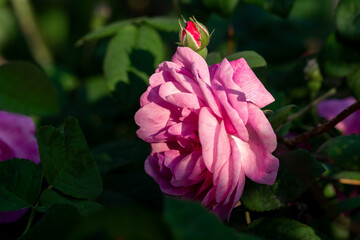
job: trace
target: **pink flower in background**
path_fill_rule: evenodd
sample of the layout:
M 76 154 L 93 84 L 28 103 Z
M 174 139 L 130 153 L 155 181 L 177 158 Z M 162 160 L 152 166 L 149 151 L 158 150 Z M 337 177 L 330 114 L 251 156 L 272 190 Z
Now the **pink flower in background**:
M 16 114 L 3 111 L 0 111 L 0 161 L 2 161 L 14 158 L 19 158 L 28 159 L 38 164 L 40 163 L 37 141 L 35 137 L 35 126 L 33 122 L 30 118 L 23 115 Z M 21 218 L 26 211 L 26 209 L 22 209 L 17 211 L 5 212 L 0 212 L 0 223 L 9 223 L 17 220 Z
M 149 88 L 140 98 L 141 107 L 135 115 L 135 120 L 140 128 L 136 133 L 140 138 L 152 144 L 152 151 L 145 163 L 145 171 L 155 179 L 164 193 L 198 201 L 215 213 L 222 219 L 229 218 L 231 211 L 241 197 L 245 182 L 245 176 L 258 183 L 270 185 L 274 183 L 279 165 L 278 159 L 271 154 L 277 146 L 276 137 L 270 124 L 261 109 L 275 100 L 257 78 L 244 59 L 229 62 L 225 59 L 219 64 L 209 67 L 203 58 L 192 50 L 185 47 L 179 47 L 171 61 L 161 63 L 155 73 L 149 78 Z
M 325 119 L 330 120 L 333 118 L 345 109 L 351 105 L 356 102 L 356 99 L 352 97 L 347 97 L 349 98 L 341 99 L 336 99 L 326 100 L 318 104 L 317 107 L 318 114 L 322 117 L 327 118 Z M 345 135 L 356 134 L 360 134 L 360 110 L 358 110 L 336 125 L 335 127 Z

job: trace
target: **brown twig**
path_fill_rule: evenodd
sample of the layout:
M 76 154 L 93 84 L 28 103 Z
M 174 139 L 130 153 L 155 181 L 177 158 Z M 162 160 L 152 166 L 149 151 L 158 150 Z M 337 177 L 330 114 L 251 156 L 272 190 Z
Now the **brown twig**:
M 330 130 L 332 128 L 337 124 L 356 111 L 360 109 L 360 100 L 359 100 L 344 110 L 340 113 L 334 118 L 327 122 L 323 124 L 319 125 L 311 130 L 295 137 L 289 138 L 284 138 L 278 139 L 281 141 L 286 145 L 291 148 L 297 146 L 297 145 L 306 141 L 316 136 L 326 132 Z

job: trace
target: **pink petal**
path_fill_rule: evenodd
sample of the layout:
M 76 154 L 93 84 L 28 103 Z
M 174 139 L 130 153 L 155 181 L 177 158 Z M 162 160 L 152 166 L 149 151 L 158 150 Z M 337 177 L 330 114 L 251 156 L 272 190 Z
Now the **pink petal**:
M 172 62 L 173 62 L 184 68 L 188 70 L 192 69 L 193 65 L 195 66 L 195 69 L 198 75 L 206 84 L 210 85 L 210 77 L 207 63 L 206 62 L 202 57 L 191 49 L 187 47 L 178 47 L 176 53 L 174 54 L 172 58 Z
M 0 141 L 6 144 L 13 154 L 13 157 L 17 158 L 21 158 L 28 159 L 38 164 L 40 163 L 37 141 L 35 137 L 35 125 L 31 118 L 23 115 L 17 114 L 12 113 L 4 111 L 0 111 Z
M 200 99 L 194 94 L 190 93 L 176 93 L 166 97 L 167 102 L 168 102 L 178 107 L 183 108 L 188 107 L 186 108 L 194 109 L 198 109 L 204 106 Z
M 145 170 L 148 175 L 149 175 L 159 184 L 160 188 L 164 193 L 177 196 L 185 195 L 187 193 L 191 190 L 190 188 L 182 187 L 175 187 L 171 185 L 169 179 L 165 176 L 161 174 L 159 166 L 159 159 L 154 155 L 150 155 L 145 161 Z
M 271 94 L 267 91 L 261 82 L 256 76 L 247 63 L 244 58 L 239 58 L 241 59 L 229 62 L 234 71 L 233 80 L 242 90 L 245 93 L 247 101 L 250 101 L 260 108 L 264 107 L 274 101 L 274 99 Z M 219 66 L 219 64 L 209 66 L 209 71 L 214 74 Z
M 8 212 L 0 211 L 0 224 L 9 223 L 15 222 L 16 221 L 20 219 L 25 214 L 28 209 L 26 208 L 27 209 L 22 209 L 14 211 L 13 211 Z
M 216 115 L 219 117 L 221 117 L 221 115 L 218 101 L 217 100 L 214 95 L 213 91 L 210 85 L 209 85 L 196 75 L 196 79 L 199 85 L 206 102 L 209 107 L 214 113 Z M 195 70 L 195 66 L 194 64 L 192 68 L 194 72 Z
M 150 142 L 154 141 L 153 137 L 165 128 L 170 116 L 170 111 L 167 109 L 160 106 L 153 102 L 151 102 L 138 110 L 135 115 L 135 120 L 136 124 L 141 128 L 137 130 L 138 137 L 146 141 Z
M 209 108 L 204 107 L 200 110 L 199 117 L 199 134 L 200 142 L 202 146 L 202 151 L 205 165 L 210 172 L 213 172 L 214 168 L 214 164 L 215 148 L 215 140 L 217 137 L 219 133 L 220 127 L 220 125 L 217 120 L 210 111 Z
M 238 85 L 234 83 L 233 78 L 233 71 L 232 67 L 225 57 L 225 59 L 221 63 L 214 74 L 212 82 L 213 84 L 215 79 L 222 85 L 226 94 L 228 100 L 232 108 L 234 108 L 245 125 L 247 123 L 248 115 L 247 105 L 246 101 L 246 97 L 242 89 Z
M 196 151 L 194 152 L 189 154 L 185 157 L 178 163 L 174 169 L 174 172 L 173 177 L 171 181 L 171 184 L 178 187 L 184 186 L 188 186 L 194 184 L 194 180 L 197 180 L 197 177 L 200 177 L 200 175 L 205 168 L 205 166 L 201 167 L 200 163 L 197 166 L 197 162 L 200 162 L 199 159 L 201 157 L 201 153 L 200 151 Z M 192 179 L 189 178 L 190 175 L 192 175 Z
M 351 105 L 356 102 L 356 99 L 352 97 L 347 97 L 349 98 L 341 99 L 336 99 L 326 100 L 318 104 L 317 108 L 318 112 L 319 115 L 327 119 L 327 120 L 331 120 L 333 118 L 345 109 Z M 360 134 L 360 111 L 356 111 L 356 112 L 346 118 L 342 121 L 336 125 L 336 128 L 344 134 L 346 135 L 353 134 Z
M 233 128 L 235 129 L 237 134 L 242 140 L 247 141 L 248 141 L 249 138 L 248 133 L 243 121 L 242 120 L 239 116 L 237 111 L 229 104 L 228 99 L 226 95 L 226 93 L 222 85 L 215 79 L 213 81 L 213 87 L 216 95 L 219 101 L 224 109 L 226 113 L 221 115 L 223 115 L 224 120 L 225 120 L 229 119 L 231 123 L 231 129 L 228 129 L 228 132 L 231 133 Z M 247 109 L 247 104 L 245 101 L 246 108 L 244 109 Z M 227 124 L 227 127 L 229 127 L 229 124 Z
M 230 155 L 231 151 L 229 139 L 226 130 L 225 131 L 224 121 L 221 121 L 219 129 L 217 134 L 215 137 L 214 141 L 214 145 L 213 149 L 215 158 L 213 161 L 214 165 L 213 175 L 214 173 L 214 184 L 220 181 L 219 177 L 222 177 L 227 178 L 224 171 L 223 175 L 221 175 L 221 170 L 225 164 L 229 162 Z
M 247 127 L 249 124 L 253 129 L 260 140 L 265 150 L 271 153 L 272 152 L 276 149 L 277 145 L 277 141 L 276 136 L 269 121 L 267 119 L 263 111 L 254 105 L 250 103 L 248 105 L 249 115 L 250 116 Z

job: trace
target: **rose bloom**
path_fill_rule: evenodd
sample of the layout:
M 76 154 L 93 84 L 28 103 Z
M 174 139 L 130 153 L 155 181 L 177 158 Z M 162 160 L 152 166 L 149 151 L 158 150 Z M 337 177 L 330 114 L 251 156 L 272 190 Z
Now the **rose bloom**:
M 0 111 L 0 161 L 16 158 L 28 159 L 38 164 L 40 163 L 37 141 L 35 137 L 35 126 L 32 120 L 28 117 L 22 115 L 11 113 L 4 111 Z M 9 223 L 17 220 L 21 218 L 25 213 L 27 209 L 21 209 L 16 211 L 4 212 L 0 211 L 0 223 Z
M 171 61 L 161 63 L 156 71 L 150 78 L 147 90 L 141 97 L 140 101 L 141 107 L 135 115 L 135 120 L 139 128 L 136 134 L 143 140 L 151 143 L 152 151 L 145 163 L 145 171 L 157 182 L 164 193 L 198 201 L 212 211 L 222 219 L 229 218 L 232 210 L 239 200 L 242 194 L 245 182 L 245 176 L 258 183 L 270 185 L 274 183 L 279 165 L 278 159 L 271 154 L 277 146 L 276 137 L 270 124 L 261 109 L 275 100 L 257 78 L 244 59 L 229 62 L 225 59 L 219 64 L 208 66 L 204 59 L 192 50 L 186 47 L 179 47 Z
M 345 109 L 357 101 L 354 97 L 349 97 L 344 99 L 333 99 L 325 100 L 321 102 L 317 105 L 317 110 L 319 115 L 329 120 L 333 118 Z M 345 135 L 356 134 L 360 134 L 360 110 L 358 110 L 337 124 L 335 127 L 341 132 Z

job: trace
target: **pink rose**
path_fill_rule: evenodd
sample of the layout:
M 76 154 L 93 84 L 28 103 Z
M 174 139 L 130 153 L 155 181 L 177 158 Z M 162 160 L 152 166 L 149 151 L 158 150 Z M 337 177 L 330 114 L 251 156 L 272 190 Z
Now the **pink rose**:
M 333 118 L 345 109 L 357 101 L 352 97 L 347 97 L 349 98 L 341 99 L 335 99 L 327 100 L 323 101 L 317 105 L 317 110 L 319 115 L 327 119 L 327 120 L 331 120 Z M 335 127 L 345 135 L 356 134 L 360 134 L 360 110 L 358 110 L 346 118 L 335 126 Z
M 141 107 L 135 115 L 135 120 L 140 128 L 136 133 L 140 138 L 150 143 L 152 147 L 152 152 L 145 162 L 145 171 L 157 182 L 164 193 L 198 201 L 218 215 L 222 219 L 229 219 L 230 213 L 241 197 L 245 182 L 245 176 L 258 183 L 271 185 L 275 181 L 279 164 L 278 159 L 271 154 L 277 146 L 276 137 L 270 124 L 261 109 L 275 100 L 257 78 L 244 59 L 229 62 L 225 59 L 219 64 L 208 67 L 204 59 L 192 50 L 185 47 L 179 47 L 171 61 L 161 63 L 155 73 L 149 78 L 149 88 L 140 98 Z
M 28 159 L 38 164 L 40 163 L 39 152 L 38 153 L 37 141 L 35 137 L 35 126 L 32 120 L 28 117 L 21 115 L 7 112 L 3 111 L 0 111 L 0 161 L 15 158 L 19 158 Z M 0 223 L 9 223 L 15 221 L 19 219 L 23 216 L 27 209 L 20 209 L 20 210 L 8 212 L 0 212 Z

